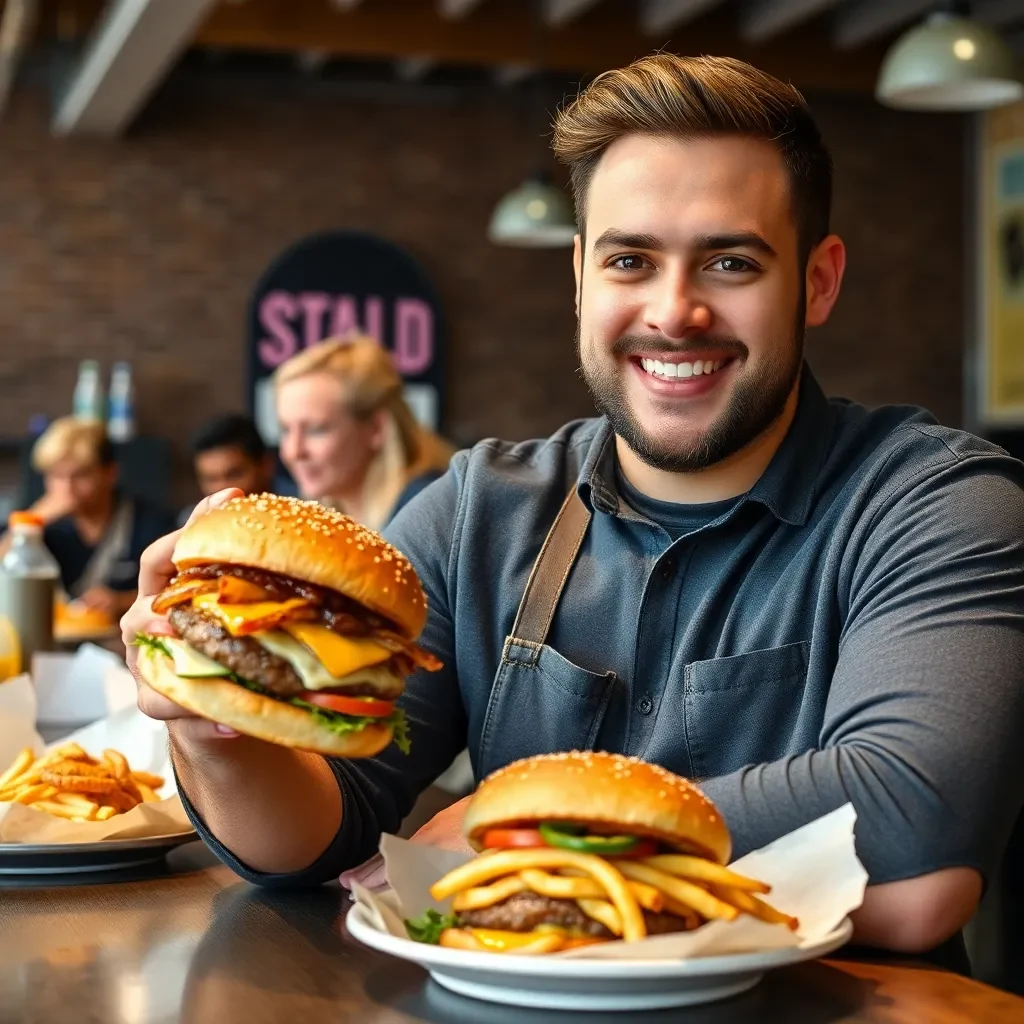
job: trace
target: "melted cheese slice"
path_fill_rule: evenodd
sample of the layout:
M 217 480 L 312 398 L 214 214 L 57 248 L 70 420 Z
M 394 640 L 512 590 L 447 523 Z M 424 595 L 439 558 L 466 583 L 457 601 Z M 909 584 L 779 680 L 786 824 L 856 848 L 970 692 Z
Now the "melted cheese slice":
M 394 685 L 394 675 L 383 665 L 360 665 L 340 675 L 334 676 L 311 649 L 283 630 L 273 630 L 254 634 L 250 637 L 271 653 L 289 662 L 308 690 L 337 690 L 363 683 L 384 687 Z
M 354 638 L 342 636 L 325 626 L 317 623 L 296 622 L 283 624 L 281 628 L 289 635 L 309 649 L 324 666 L 330 674 L 337 678 L 348 676 L 358 670 L 387 661 L 392 656 L 392 652 L 369 638 Z
M 245 635 L 249 632 L 244 627 L 255 622 L 266 621 L 272 627 L 284 616 L 295 609 L 308 607 L 308 602 L 301 599 L 289 599 L 285 601 L 269 601 L 242 603 L 220 603 L 218 593 L 209 593 L 194 596 L 192 600 L 193 605 L 219 621 L 232 635 Z

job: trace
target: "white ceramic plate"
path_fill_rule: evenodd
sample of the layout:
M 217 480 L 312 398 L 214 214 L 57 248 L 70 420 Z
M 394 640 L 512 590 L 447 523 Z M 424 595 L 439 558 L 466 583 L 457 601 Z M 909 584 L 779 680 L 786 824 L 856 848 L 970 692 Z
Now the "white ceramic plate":
M 846 943 L 852 934 L 852 924 L 847 918 L 832 932 L 817 942 L 769 951 L 678 960 L 594 960 L 479 953 L 418 943 L 380 931 L 371 921 L 368 910 L 357 904 L 350 909 L 345 922 L 349 932 L 359 941 L 372 948 L 420 964 L 441 985 L 464 996 L 521 1007 L 602 1011 L 637 1011 L 704 1003 L 738 994 L 754 986 L 768 970 L 823 956 Z

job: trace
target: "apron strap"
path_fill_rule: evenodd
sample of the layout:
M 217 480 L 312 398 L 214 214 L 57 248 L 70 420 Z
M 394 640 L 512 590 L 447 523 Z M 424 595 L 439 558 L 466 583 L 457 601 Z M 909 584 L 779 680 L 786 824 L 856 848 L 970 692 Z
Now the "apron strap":
M 545 643 L 557 605 L 581 546 L 592 515 L 579 496 L 574 486 L 565 500 L 547 536 L 531 571 L 508 642 L 538 648 Z
M 77 599 L 92 587 L 105 585 L 114 564 L 129 549 L 134 519 L 134 509 L 132 500 L 124 497 L 119 504 L 106 531 L 94 550 L 81 576 L 70 589 L 72 598 Z

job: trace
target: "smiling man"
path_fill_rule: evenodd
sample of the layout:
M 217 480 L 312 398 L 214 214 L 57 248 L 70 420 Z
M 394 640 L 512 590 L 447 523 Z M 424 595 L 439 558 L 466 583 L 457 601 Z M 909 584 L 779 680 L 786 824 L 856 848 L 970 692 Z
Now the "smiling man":
M 831 161 L 803 99 L 794 89 L 736 60 L 659 55 L 598 77 L 557 119 L 554 149 L 571 170 L 580 228 L 575 254 L 579 360 L 602 416 L 569 424 L 549 439 L 519 444 L 488 441 L 455 458 L 450 472 L 402 511 L 386 532 L 414 563 L 430 598 L 430 617 L 420 641 L 444 662 L 443 672 L 411 678 L 403 702 L 411 723 L 412 757 L 390 750 L 370 762 L 330 762 L 218 733 L 142 687 L 142 709 L 170 722 L 175 765 L 194 819 L 209 843 L 244 876 L 268 885 L 325 881 L 373 854 L 382 831 L 395 831 L 417 797 L 467 744 L 477 778 L 517 758 L 553 749 L 596 748 L 637 755 L 698 781 L 726 816 L 739 855 L 850 801 L 856 806 L 858 850 L 872 880 L 855 925 L 859 941 L 902 951 L 929 952 L 956 935 L 971 915 L 1024 796 L 1024 467 L 998 449 L 908 407 L 873 410 L 824 396 L 804 360 L 804 331 L 826 321 L 838 297 L 846 259 L 843 242 L 829 231 Z M 165 582 L 172 538 L 155 547 L 147 559 L 146 594 Z M 459 825 L 458 805 L 426 829 L 425 836 L 446 842 Z M 125 621 L 126 636 L 151 623 L 142 600 Z

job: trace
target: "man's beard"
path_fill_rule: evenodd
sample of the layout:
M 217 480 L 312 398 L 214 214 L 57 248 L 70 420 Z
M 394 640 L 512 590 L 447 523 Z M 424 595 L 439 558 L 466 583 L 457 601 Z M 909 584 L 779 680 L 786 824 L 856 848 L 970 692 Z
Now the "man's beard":
M 629 407 L 624 381 L 614 368 L 607 373 L 587 367 L 582 357 L 580 327 L 577 323 L 576 342 L 582 373 L 597 407 L 608 419 L 615 432 L 642 461 L 654 468 L 678 473 L 700 471 L 723 461 L 748 446 L 782 416 L 788 399 L 799 377 L 803 356 L 804 329 L 802 316 L 804 305 L 802 299 L 789 344 L 770 346 L 775 353 L 756 373 L 741 374 L 726 409 L 713 424 L 693 438 L 666 442 L 658 440 L 645 431 Z M 730 353 L 737 361 L 746 360 L 749 350 L 743 342 L 736 338 L 704 334 L 689 338 L 682 344 L 668 345 L 663 338 L 653 347 L 650 336 L 628 335 L 619 338 L 612 347 L 612 355 L 620 361 L 656 348 L 660 351 L 682 356 L 711 350 Z

